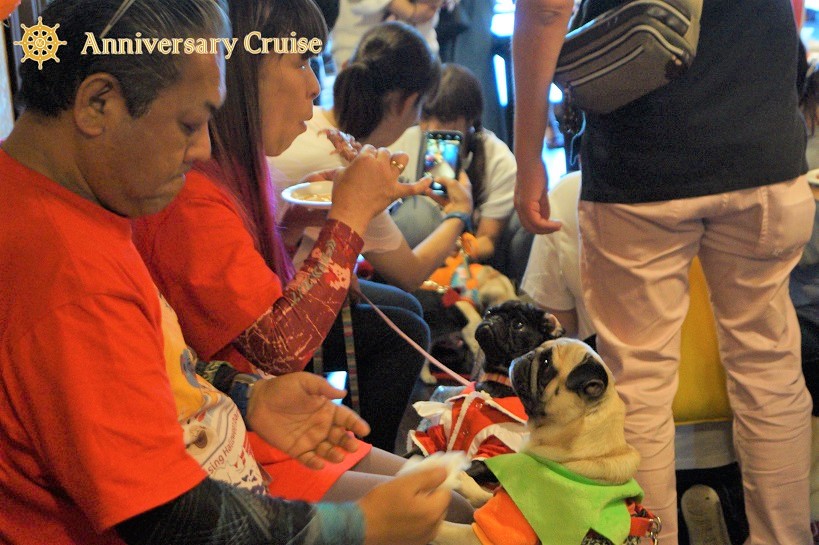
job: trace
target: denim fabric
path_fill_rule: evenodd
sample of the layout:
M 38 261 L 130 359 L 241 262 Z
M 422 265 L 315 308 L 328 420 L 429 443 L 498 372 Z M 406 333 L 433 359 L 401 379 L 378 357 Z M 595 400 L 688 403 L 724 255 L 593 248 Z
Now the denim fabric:
M 372 433 L 363 439 L 388 452 L 394 452 L 396 435 L 404 412 L 424 360 L 423 356 L 402 339 L 366 304 L 355 304 L 351 310 L 361 409 L 361 416 L 371 425 Z M 361 280 L 360 284 L 363 292 L 405 333 L 422 347 L 430 349 L 430 331 L 422 316 L 421 306 L 412 295 L 392 286 Z M 332 327 L 323 345 L 325 371 L 347 370 L 342 322 L 339 317 Z

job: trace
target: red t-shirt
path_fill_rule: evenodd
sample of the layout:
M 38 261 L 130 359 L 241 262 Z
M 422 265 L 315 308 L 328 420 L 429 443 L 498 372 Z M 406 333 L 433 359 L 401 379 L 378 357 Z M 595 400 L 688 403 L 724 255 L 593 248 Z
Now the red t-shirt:
M 266 264 L 244 224 L 232 198 L 204 174 L 192 170 L 187 176 L 184 188 L 170 206 L 158 214 L 134 220 L 134 240 L 161 292 L 176 312 L 186 341 L 204 359 L 226 359 L 241 371 L 253 371 L 253 366 L 233 347 L 232 342 L 275 304 L 276 308 L 266 330 L 259 329 L 259 338 L 269 338 L 283 370 L 301 370 L 329 329 L 347 292 L 351 267 L 362 245 L 361 238 L 340 223 L 333 231 L 347 238 L 332 240 L 346 260 L 342 266 L 329 265 L 319 281 L 310 273 L 311 259 L 288 287 L 292 296 L 284 295 L 279 277 Z M 340 464 L 328 464 L 320 471 L 309 469 L 250 433 L 249 438 L 256 459 L 271 476 L 270 494 L 286 498 L 318 501 L 342 473 L 360 461 L 372 448 L 364 442 Z M 319 255 L 311 263 L 322 261 Z
M 0 301 L 0 385 L 0 543 L 90 544 L 120 542 L 111 526 L 180 496 L 200 482 L 206 474 L 186 452 L 165 367 L 160 309 L 156 289 L 131 241 L 130 222 L 82 198 L 27 168 L 0 150 Z
M 256 248 L 232 199 L 203 174 L 193 171 L 187 173 L 185 186 L 175 200 L 161 213 L 133 221 L 134 241 L 159 289 L 177 313 L 185 339 L 201 358 L 210 360 L 257 320 L 282 294 L 281 280 L 268 266 Z M 235 350 L 221 355 L 243 370 L 248 370 L 246 361 Z

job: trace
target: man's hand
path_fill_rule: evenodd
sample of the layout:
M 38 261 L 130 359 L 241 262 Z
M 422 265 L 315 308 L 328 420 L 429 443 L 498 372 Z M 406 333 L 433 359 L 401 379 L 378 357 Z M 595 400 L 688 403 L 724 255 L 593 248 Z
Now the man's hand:
M 547 189 L 547 181 L 542 161 L 530 168 L 525 170 L 519 163 L 518 176 L 514 196 L 514 203 L 522 225 L 529 231 L 536 234 L 544 234 L 558 231 L 563 224 L 559 221 L 550 219 L 550 206 Z
M 247 411 L 247 418 L 251 428 L 267 442 L 313 469 L 322 469 L 326 461 L 337 463 L 343 459 L 344 451 L 353 452 L 358 448 L 358 443 L 349 432 L 363 437 L 371 431 L 369 425 L 347 406 L 334 404 L 331 400 L 344 398 L 346 392 L 333 387 L 324 379 L 311 373 L 297 372 L 269 379 L 260 380 L 253 385 Z
M 450 490 L 442 485 L 448 473 L 442 468 L 434 468 L 398 477 L 387 483 L 377 486 L 358 502 L 365 518 L 365 545 L 424 545 L 430 542 L 443 520 L 451 498 Z

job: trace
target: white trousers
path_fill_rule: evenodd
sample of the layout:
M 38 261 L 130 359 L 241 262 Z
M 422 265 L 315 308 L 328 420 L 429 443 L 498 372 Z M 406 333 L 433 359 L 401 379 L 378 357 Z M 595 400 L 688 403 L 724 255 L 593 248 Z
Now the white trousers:
M 811 401 L 801 372 L 800 331 L 788 290 L 789 275 L 811 233 L 815 202 L 804 176 L 788 182 L 704 197 L 631 205 L 580 201 L 579 222 L 582 241 L 581 272 L 584 294 L 596 331 L 599 352 L 616 376 L 617 389 L 627 406 L 626 428 L 627 440 L 641 452 L 642 460 L 637 477 L 646 494 L 645 504 L 663 519 L 662 544 L 677 545 L 677 524 L 672 403 L 677 387 L 681 326 L 688 307 L 688 270 L 694 255 L 699 255 L 708 285 L 717 325 L 721 359 L 726 370 L 728 395 L 734 414 L 734 445 L 742 471 L 751 545 L 806 545 L 811 543 L 808 480 L 811 440 Z

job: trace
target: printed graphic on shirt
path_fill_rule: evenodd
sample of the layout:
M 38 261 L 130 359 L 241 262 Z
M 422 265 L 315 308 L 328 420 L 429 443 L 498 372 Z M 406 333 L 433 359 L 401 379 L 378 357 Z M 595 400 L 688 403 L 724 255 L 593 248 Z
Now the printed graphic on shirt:
M 183 436 L 187 451 L 212 478 L 261 494 L 265 493 L 267 488 L 265 473 L 257 464 L 249 445 L 245 426 L 239 410 L 231 400 L 195 373 L 196 354 L 185 344 L 176 314 L 164 298 L 159 294 L 162 316 L 166 367 L 177 408 L 178 419 L 183 430 Z

